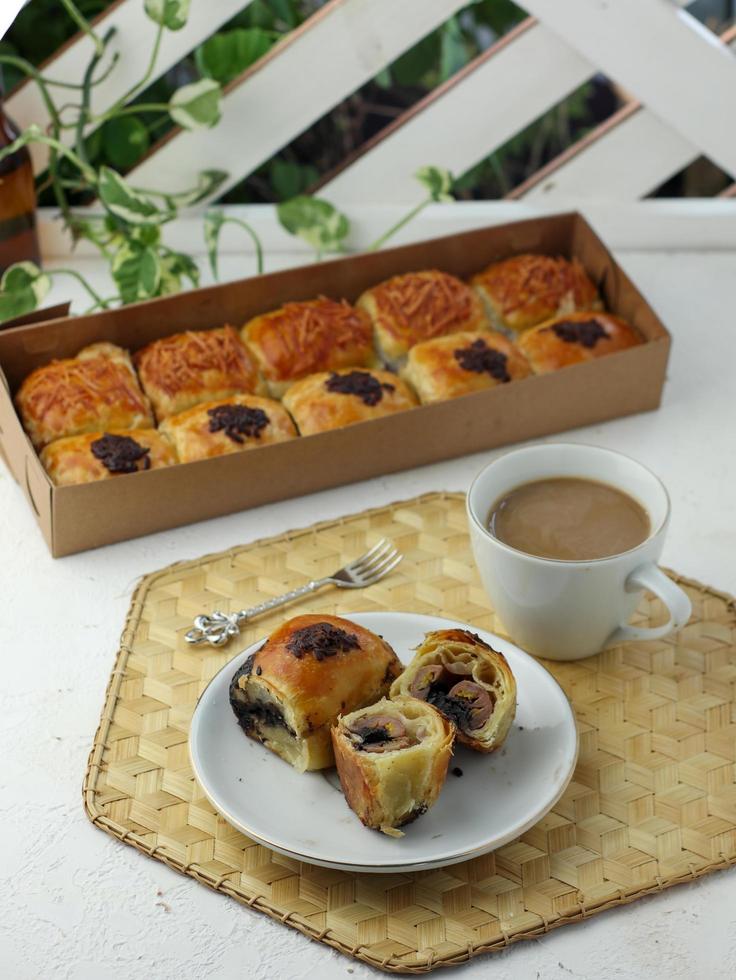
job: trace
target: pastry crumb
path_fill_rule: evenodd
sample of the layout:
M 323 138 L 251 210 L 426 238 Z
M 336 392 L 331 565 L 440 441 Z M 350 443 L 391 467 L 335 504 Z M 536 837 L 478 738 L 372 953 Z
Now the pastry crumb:
M 380 831 L 386 835 L 395 838 L 401 838 L 405 836 L 405 833 L 399 829 L 384 825 L 380 827 Z

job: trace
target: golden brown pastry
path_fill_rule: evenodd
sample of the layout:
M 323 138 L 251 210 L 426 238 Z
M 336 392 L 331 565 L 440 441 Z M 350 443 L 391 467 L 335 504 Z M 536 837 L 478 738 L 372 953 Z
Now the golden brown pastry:
M 55 440 L 69 436 L 108 429 L 135 429 L 152 427 L 154 422 L 150 406 L 140 387 L 128 352 L 111 343 L 101 342 L 85 347 L 73 358 L 53 361 L 33 371 L 22 383 L 16 397 L 16 403 L 24 426 L 34 446 L 38 449 Z
M 639 344 L 641 339 L 635 330 L 624 320 L 610 314 L 591 311 L 583 311 L 557 318 L 526 332 L 519 338 L 518 345 L 537 374 L 547 373 L 568 365 L 580 363 Z
M 325 297 L 314 300 L 288 303 L 278 309 L 252 319 L 243 328 L 241 336 L 257 360 L 272 397 L 281 397 L 291 383 L 312 373 L 346 367 L 372 367 L 378 363 L 372 343 L 372 326 L 366 313 L 353 307 L 345 300 L 339 302 Z
M 201 402 L 225 398 L 238 393 L 259 393 L 262 387 L 255 362 L 235 330 L 228 325 L 221 328 L 203 331 L 189 331 L 157 340 L 137 352 L 134 357 L 142 386 L 152 403 L 156 416 L 159 421 Z
M 526 359 L 506 336 L 494 331 L 481 332 L 464 332 L 424 342 L 411 348 L 402 376 L 417 393 L 423 404 L 440 401 L 483 390 L 530 375 L 531 371 Z
M 522 254 L 491 265 L 470 280 L 483 299 L 493 327 L 513 334 L 521 332 L 554 316 L 571 313 L 583 309 L 602 309 L 602 304 L 596 288 L 578 260 L 537 254 Z
M 369 314 L 373 323 L 377 349 L 388 365 L 397 367 L 414 344 L 451 333 L 482 330 L 489 327 L 482 303 L 470 287 L 452 275 L 434 269 L 398 275 L 363 292 L 356 305 Z
M 189 462 L 252 449 L 294 438 L 297 434 L 293 421 L 284 408 L 276 401 L 254 395 L 237 395 L 227 399 L 203 403 L 164 420 L 158 429 L 175 446 L 180 462 Z
M 302 615 L 289 620 L 276 630 L 256 653 L 251 655 L 233 677 L 230 688 L 230 702 L 239 723 L 247 735 L 259 741 L 299 771 L 324 769 L 334 764 L 330 730 L 340 714 L 373 703 L 386 694 L 391 682 L 401 672 L 401 664 L 391 647 L 379 636 L 349 620 L 327 615 Z
M 456 725 L 458 741 L 474 750 L 486 753 L 496 750 L 505 740 L 516 712 L 516 685 L 514 677 L 504 657 L 471 632 L 459 629 L 445 629 L 427 633 L 411 662 L 391 687 L 391 697 L 410 696 L 424 700 L 433 705 Z
M 41 461 L 55 485 L 62 486 L 92 482 L 126 474 L 173 465 L 177 462 L 176 454 L 170 444 L 154 429 L 142 429 L 91 433 L 63 438 L 47 445 L 40 454 Z
M 414 407 L 417 401 L 404 382 L 393 373 L 374 370 L 343 369 L 339 371 L 312 375 L 292 385 L 284 395 L 283 404 L 293 417 L 302 435 L 309 435 L 388 415 Z
M 396 829 L 411 822 L 424 813 L 436 802 L 445 780 L 454 740 L 454 726 L 426 702 L 410 697 L 400 697 L 395 700 L 385 699 L 341 717 L 332 731 L 333 748 L 339 777 L 347 802 L 364 825 L 397 836 Z

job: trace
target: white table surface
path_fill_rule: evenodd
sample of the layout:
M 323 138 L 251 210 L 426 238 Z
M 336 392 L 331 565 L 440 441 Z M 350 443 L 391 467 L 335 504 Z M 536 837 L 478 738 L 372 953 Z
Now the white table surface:
M 431 490 L 462 490 L 491 454 L 485 453 L 238 514 L 59 560 L 51 560 L 20 490 L 0 464 L 0 594 L 3 599 L 0 640 L 4 669 L 0 697 L 0 974 L 13 980 L 39 977 L 120 980 L 183 980 L 206 978 L 368 978 L 380 974 L 179 875 L 92 827 L 83 813 L 80 790 L 87 757 L 133 584 L 140 575 L 179 560 Z M 673 498 L 673 520 L 663 562 L 702 581 L 736 593 L 736 386 L 736 328 L 732 315 L 736 251 L 617 251 L 617 256 L 671 328 L 675 341 L 661 410 L 572 432 L 562 438 L 620 449 L 642 460 L 662 476 Z M 578 978 L 731 978 L 736 976 L 736 877 L 724 871 L 459 967 L 465 978 Z

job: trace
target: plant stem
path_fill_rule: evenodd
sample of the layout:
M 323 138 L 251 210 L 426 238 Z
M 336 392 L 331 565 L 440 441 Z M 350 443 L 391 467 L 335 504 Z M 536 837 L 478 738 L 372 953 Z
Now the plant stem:
M 105 309 L 109 308 L 110 301 L 102 298 L 83 276 L 73 269 L 63 268 L 55 268 L 47 271 L 47 275 L 51 277 L 58 275 L 69 275 L 76 279 L 83 287 L 99 307 Z
M 377 239 L 372 244 L 367 247 L 366 251 L 375 251 L 379 249 L 403 227 L 421 212 L 428 204 L 432 202 L 432 198 L 428 196 L 407 212 L 404 216 Z
M 113 112 L 130 101 L 143 90 L 153 73 L 157 61 L 164 29 L 163 24 L 158 24 L 157 31 L 148 65 L 142 78 L 116 102 L 110 111 Z
M 224 217 L 223 225 L 229 223 L 239 226 L 245 230 L 253 241 L 256 255 L 257 273 L 260 276 L 263 272 L 264 266 L 262 245 L 257 234 L 250 224 L 241 219 L 233 217 Z
M 78 9 L 72 0 L 61 0 L 62 4 L 71 18 L 83 33 L 90 37 L 95 46 L 98 56 L 101 56 L 103 52 L 103 44 L 91 25 Z
M 90 60 L 83 77 L 82 88 L 82 100 L 76 122 L 75 131 L 75 143 L 77 154 L 85 163 L 89 164 L 84 137 L 86 127 L 91 118 L 90 108 L 91 94 L 91 83 L 94 72 L 113 34 L 113 29 L 106 32 L 102 40 L 101 49 L 96 51 Z

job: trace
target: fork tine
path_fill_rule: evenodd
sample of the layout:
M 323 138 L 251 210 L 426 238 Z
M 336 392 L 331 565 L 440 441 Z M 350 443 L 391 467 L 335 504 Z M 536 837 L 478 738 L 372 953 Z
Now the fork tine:
M 387 539 L 383 538 L 372 548 L 366 553 L 344 567 L 352 572 L 362 572 L 364 568 L 382 557 L 386 550 L 393 547 L 392 543 Z
M 398 552 L 394 546 L 390 546 L 374 556 L 369 562 L 365 563 L 357 570 L 357 574 L 364 576 L 371 575 L 376 567 L 382 563 L 394 557 Z
M 364 581 L 366 585 L 375 583 L 387 575 L 400 563 L 403 558 L 403 554 L 397 553 L 390 558 L 377 568 L 373 570 L 370 574 Z

